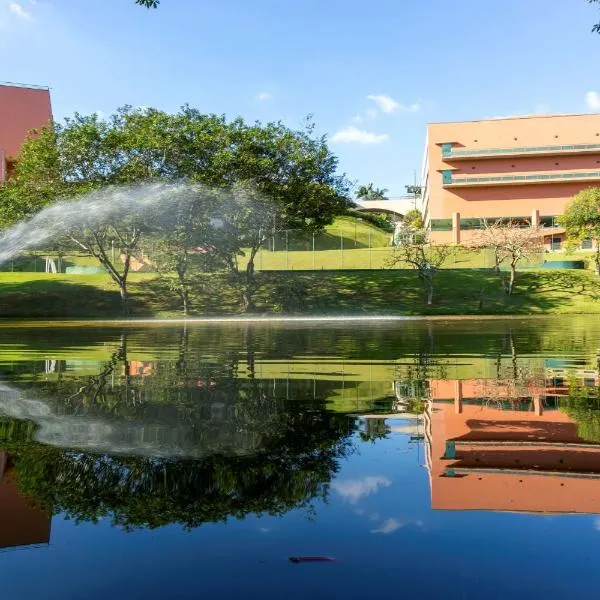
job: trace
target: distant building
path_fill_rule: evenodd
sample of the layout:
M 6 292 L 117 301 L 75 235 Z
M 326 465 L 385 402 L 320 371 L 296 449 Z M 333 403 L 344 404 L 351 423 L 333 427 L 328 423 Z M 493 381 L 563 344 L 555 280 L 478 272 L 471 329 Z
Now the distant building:
M 429 124 L 423 165 L 421 208 L 433 242 L 458 244 L 468 242 L 474 231 L 482 227 L 482 218 L 494 223 L 497 219 L 510 219 L 528 225 L 538 225 L 546 229 L 545 241 L 547 249 L 560 250 L 564 240 L 564 230 L 557 226 L 556 217 L 562 214 L 568 201 L 576 194 L 587 187 L 600 185 L 600 114 L 581 114 L 520 117 L 463 122 Z M 582 247 L 590 249 L 595 242 L 586 239 Z
M 40 129 L 47 125 L 52 120 L 50 93 L 49 88 L 8 83 L 0 83 L 0 181 L 4 180 L 11 175 L 17 157 L 23 144 L 32 129 Z

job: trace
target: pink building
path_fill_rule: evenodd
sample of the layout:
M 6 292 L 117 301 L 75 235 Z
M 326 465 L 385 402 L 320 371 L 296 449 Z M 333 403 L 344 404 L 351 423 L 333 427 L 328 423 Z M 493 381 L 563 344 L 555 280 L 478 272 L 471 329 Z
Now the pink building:
M 0 182 L 10 176 L 14 163 L 22 145 L 32 130 L 40 129 L 49 124 L 52 118 L 49 88 L 4 83 L 0 83 Z
M 562 214 L 567 203 L 576 194 L 587 187 L 600 186 L 600 114 L 580 114 L 521 117 L 465 122 L 428 124 L 422 180 L 422 211 L 433 242 L 463 244 L 472 237 L 473 231 L 481 227 L 482 219 L 492 221 L 509 218 L 544 227 L 548 232 L 545 238 L 548 249 L 560 249 L 564 239 L 564 230 L 557 226 L 556 217 Z M 592 240 L 583 242 L 583 248 L 591 248 Z

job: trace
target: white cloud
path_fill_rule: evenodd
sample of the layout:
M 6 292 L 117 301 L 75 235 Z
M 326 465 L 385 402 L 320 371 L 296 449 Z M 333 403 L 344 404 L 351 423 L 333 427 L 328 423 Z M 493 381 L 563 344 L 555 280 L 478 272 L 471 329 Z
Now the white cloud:
M 390 479 L 380 476 L 368 476 L 360 480 L 348 480 L 334 481 L 331 487 L 346 500 L 352 503 L 356 503 L 362 498 L 373 494 L 383 487 L 389 487 L 392 483 Z
M 273 99 L 273 95 L 270 93 L 263 91 L 258 94 L 255 99 L 259 101 L 267 101 Z
M 385 95 L 368 95 L 367 98 L 372 101 L 384 112 L 389 114 L 395 112 L 399 107 L 400 109 L 400 104 L 389 96 Z
M 375 103 L 381 111 L 387 114 L 391 114 L 397 111 L 413 113 L 418 112 L 421 108 L 420 102 L 414 102 L 410 104 L 403 104 L 398 102 L 389 96 L 385 95 L 368 95 L 367 98 Z
M 333 135 L 332 140 L 335 143 L 348 143 L 371 144 L 379 144 L 389 139 L 389 134 L 378 134 L 362 130 L 352 125 L 350 125 L 340 130 Z
M 600 110 L 600 94 L 596 91 L 590 91 L 586 93 L 585 98 L 586 103 L 589 109 L 596 111 Z
M 397 519 L 393 518 L 388 518 L 377 528 L 370 531 L 373 533 L 390 534 L 404 526 L 404 524 Z
M 378 113 L 377 114 L 377 110 L 370 108 L 365 111 L 366 116 L 372 119 L 376 117 Z
M 21 5 L 15 2 L 11 2 L 8 6 L 9 11 L 15 16 L 20 19 L 29 21 L 32 20 L 32 16 L 30 12 L 29 12 Z

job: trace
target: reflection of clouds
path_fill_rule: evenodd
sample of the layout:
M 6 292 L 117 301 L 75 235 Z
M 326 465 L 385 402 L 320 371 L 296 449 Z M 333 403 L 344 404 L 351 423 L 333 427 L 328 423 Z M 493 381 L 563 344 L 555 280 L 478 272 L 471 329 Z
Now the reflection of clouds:
M 388 518 L 377 528 L 370 531 L 373 533 L 390 534 L 404 526 L 404 524 L 397 519 L 393 518 Z
M 337 492 L 345 499 L 351 503 L 356 503 L 362 498 L 377 492 L 380 487 L 389 487 L 392 483 L 390 479 L 380 476 L 368 476 L 359 480 L 340 480 L 332 482 L 332 488 Z
M 397 530 L 406 526 L 412 526 L 420 528 L 424 526 L 423 520 L 401 520 L 394 518 L 388 518 L 379 525 L 376 529 L 372 529 L 370 533 L 390 534 Z M 374 520 L 379 520 L 377 519 L 371 519 Z
M 596 517 L 594 520 L 594 528 L 599 531 L 600 531 L 600 517 Z

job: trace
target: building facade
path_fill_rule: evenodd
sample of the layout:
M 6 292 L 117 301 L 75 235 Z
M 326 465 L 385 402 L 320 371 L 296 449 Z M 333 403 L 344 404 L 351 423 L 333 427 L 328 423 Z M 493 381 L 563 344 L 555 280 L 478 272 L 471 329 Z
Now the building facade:
M 3 181 L 10 176 L 13 170 L 15 161 L 23 143 L 34 129 L 40 129 L 48 125 L 52 118 L 50 92 L 48 88 L 16 84 L 0 83 L 0 181 Z
M 545 242 L 548 249 L 560 250 L 566 236 L 556 221 L 571 198 L 584 188 L 600 185 L 600 114 L 581 114 L 521 117 L 462 122 L 429 124 L 423 165 L 421 209 L 432 240 L 437 243 L 467 244 L 476 230 L 482 228 L 482 218 L 494 223 L 499 219 L 509 219 L 546 228 Z M 595 242 L 586 239 L 582 246 L 590 249 Z

